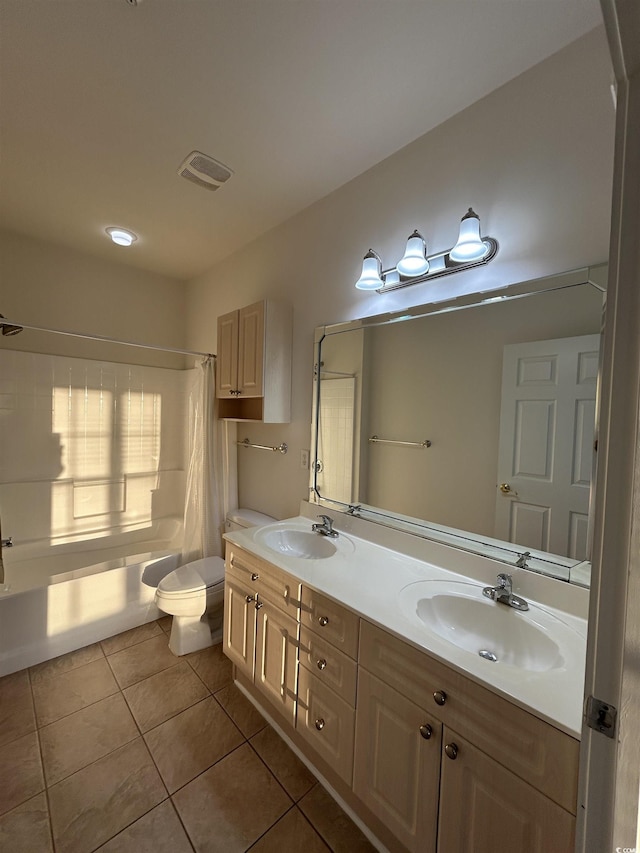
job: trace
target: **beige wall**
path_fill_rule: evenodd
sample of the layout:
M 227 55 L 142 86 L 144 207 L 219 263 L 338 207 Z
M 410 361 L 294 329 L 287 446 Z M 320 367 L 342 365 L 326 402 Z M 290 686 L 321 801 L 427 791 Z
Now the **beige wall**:
M 183 283 L 167 277 L 96 258 L 68 249 L 0 230 L 0 312 L 6 317 L 34 325 L 94 333 L 121 339 L 178 347 L 185 344 L 185 288 Z M 89 358 L 172 367 L 182 366 L 184 358 L 144 350 L 112 346 L 26 330 L 21 335 L 0 338 L 0 347 Z
M 292 424 L 281 426 L 252 425 L 242 430 L 256 442 L 289 444 L 289 454 L 245 454 L 239 461 L 239 503 L 282 517 L 296 513 L 300 499 L 308 496 L 308 473 L 300 468 L 299 450 L 309 447 L 314 327 L 449 297 L 460 293 L 491 289 L 514 282 L 607 260 L 615 116 L 609 88 L 611 77 L 610 60 L 603 30 L 597 30 L 530 70 L 231 257 L 188 285 L 188 343 L 195 348 L 214 346 L 217 315 L 267 296 L 289 300 L 294 309 L 294 338 Z M 500 240 L 500 254 L 489 266 L 383 296 L 362 294 L 353 288 L 364 253 L 372 245 L 390 267 L 401 256 L 407 235 L 417 226 L 424 232 L 432 251 L 447 249 L 455 241 L 458 221 L 470 204 L 481 215 L 484 232 Z M 327 128 L 326 156 L 331 157 L 331 128 Z

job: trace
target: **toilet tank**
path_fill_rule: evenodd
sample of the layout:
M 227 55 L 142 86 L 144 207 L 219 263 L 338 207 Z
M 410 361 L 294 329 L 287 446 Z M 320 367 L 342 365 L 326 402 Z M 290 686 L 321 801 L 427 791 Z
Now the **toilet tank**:
M 227 532 L 247 528 L 266 525 L 275 522 L 275 518 L 253 510 L 244 508 L 239 508 L 228 512 L 226 519 L 225 528 Z

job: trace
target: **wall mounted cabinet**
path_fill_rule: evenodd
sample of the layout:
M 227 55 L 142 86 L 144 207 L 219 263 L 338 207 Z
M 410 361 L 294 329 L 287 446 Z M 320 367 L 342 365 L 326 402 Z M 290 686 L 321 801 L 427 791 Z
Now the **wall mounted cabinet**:
M 234 545 L 227 544 L 224 650 L 236 666 L 236 677 L 268 715 L 277 709 L 283 732 L 392 853 L 491 853 L 507 847 L 511 853 L 569 853 L 573 852 L 577 795 L 578 741 L 399 638 L 364 619 L 349 608 L 301 583 L 280 569 Z
M 269 423 L 286 423 L 290 421 L 292 330 L 292 312 L 288 305 L 270 300 L 265 300 L 218 317 L 216 381 L 216 395 L 219 400 L 219 413 L 221 418 L 242 421 L 248 420 Z

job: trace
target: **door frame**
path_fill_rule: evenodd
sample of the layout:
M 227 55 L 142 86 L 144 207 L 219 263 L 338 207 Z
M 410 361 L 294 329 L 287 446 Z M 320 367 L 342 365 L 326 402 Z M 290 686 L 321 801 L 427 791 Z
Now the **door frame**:
M 608 289 L 600 408 L 592 574 L 585 688 L 585 696 L 592 695 L 618 708 L 618 717 L 613 739 L 583 725 L 576 850 L 595 853 L 638 846 L 640 775 L 640 738 L 636 735 L 640 718 L 640 664 L 637 651 L 640 646 L 640 255 L 637 237 L 640 227 L 640 147 L 636 141 L 640 122 L 640 6 L 628 0 L 600 0 L 617 84 L 617 104 Z

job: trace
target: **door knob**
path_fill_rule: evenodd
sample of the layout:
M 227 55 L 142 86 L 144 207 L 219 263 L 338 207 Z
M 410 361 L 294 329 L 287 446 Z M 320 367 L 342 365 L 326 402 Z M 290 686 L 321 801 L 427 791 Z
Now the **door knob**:
M 510 494 L 511 492 L 511 488 L 510 484 L 506 483 L 501 483 L 499 489 L 500 487 L 500 491 L 504 494 Z

